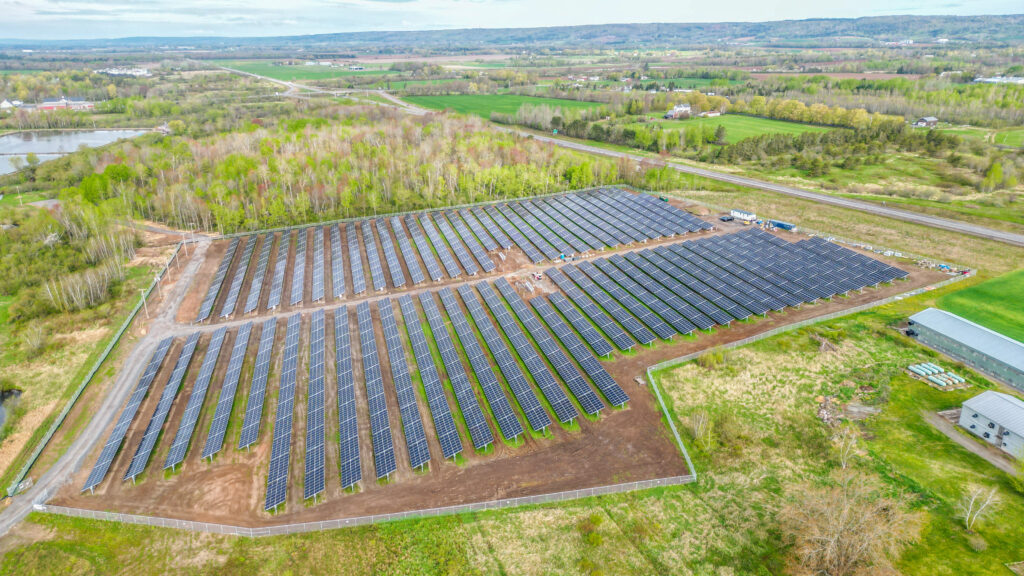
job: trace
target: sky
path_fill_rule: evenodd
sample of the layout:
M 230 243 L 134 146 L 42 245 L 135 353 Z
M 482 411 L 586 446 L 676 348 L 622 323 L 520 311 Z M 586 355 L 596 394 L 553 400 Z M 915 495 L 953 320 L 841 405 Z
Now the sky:
M 733 0 L 725 2 L 682 0 L 255 0 L 0 0 L 0 39 L 115 38 L 133 36 L 272 36 L 383 30 L 528 27 L 639 22 L 692 22 L 759 21 L 813 18 L 837 18 L 905 14 L 962 15 L 1021 13 L 1021 0 L 862 0 L 841 2 L 814 0 Z

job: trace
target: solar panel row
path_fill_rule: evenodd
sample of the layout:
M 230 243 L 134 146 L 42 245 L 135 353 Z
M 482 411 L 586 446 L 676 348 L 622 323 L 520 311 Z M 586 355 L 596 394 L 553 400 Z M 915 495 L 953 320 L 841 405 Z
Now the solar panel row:
M 378 309 L 389 361 L 392 383 L 396 391 L 402 425 L 411 466 L 419 469 L 430 461 L 430 455 L 422 420 L 404 352 L 404 348 L 394 316 L 393 309 L 390 299 L 386 298 L 378 302 Z
M 352 280 L 352 284 L 353 294 L 358 295 L 366 292 L 366 283 L 360 250 L 358 235 L 355 223 L 350 223 L 346 226 L 347 236 L 347 242 L 349 253 L 349 258 Z
M 165 384 L 160 398 L 126 473 L 124 479 L 134 478 L 144 471 L 157 441 L 174 400 L 187 371 L 188 366 L 200 336 L 200 332 L 194 332 L 186 341 L 171 375 Z
M 515 244 L 508 236 L 482 208 L 477 207 L 471 210 L 464 211 L 476 218 L 487 232 L 494 240 L 499 247 L 506 250 L 511 248 Z
M 444 267 L 446 272 L 450 278 L 456 278 L 460 276 L 462 272 L 444 241 L 439 234 L 429 214 L 421 214 L 419 220 L 422 227 L 434 250 Z
M 278 245 L 276 254 L 275 265 L 273 272 L 271 287 L 271 291 L 268 299 L 267 310 L 275 309 L 280 306 L 289 254 L 291 241 L 291 231 L 285 230 L 281 235 Z
M 271 318 L 262 323 L 261 335 L 256 358 L 238 447 L 239 449 L 246 448 L 256 442 L 258 438 L 271 359 L 276 329 L 276 318 Z
M 481 224 L 477 217 L 469 210 L 461 210 L 458 214 L 461 219 L 467 224 L 472 232 L 487 251 L 499 250 L 499 246 L 488 231 Z
M 419 371 L 420 377 L 434 424 L 435 433 L 441 445 L 443 457 L 448 460 L 462 451 L 462 443 L 453 417 L 430 349 L 422 329 L 419 315 L 410 296 L 406 295 L 399 298 L 399 303 L 408 336 Z
M 217 269 L 197 314 L 195 322 L 201 322 L 207 320 L 211 314 L 216 300 L 220 292 L 224 280 L 232 261 L 239 242 L 239 238 L 233 238 L 230 243 L 228 248 Z
M 371 440 L 373 447 L 375 468 L 378 479 L 390 476 L 397 468 L 387 406 L 377 350 L 373 323 L 370 308 L 366 301 L 357 305 L 356 311 L 360 337 L 364 382 L 366 388 L 371 427 Z
M 293 263 L 289 303 L 292 307 L 303 301 L 303 296 L 305 285 L 305 276 L 308 229 L 301 229 L 296 232 L 297 238 L 296 242 L 295 257 Z
M 169 337 L 162 340 L 157 346 L 126 405 L 119 416 L 111 433 L 103 447 L 99 458 L 90 473 L 81 491 L 91 490 L 103 481 L 113 460 L 120 448 L 128 429 L 159 370 L 173 341 L 173 337 Z
M 250 285 L 246 303 L 243 309 L 243 314 L 248 314 L 256 310 L 262 293 L 265 275 L 269 261 L 270 252 L 274 242 L 274 235 L 269 233 L 262 236 L 262 242 L 257 262 L 257 266 Z
M 494 270 L 496 266 L 487 254 L 486 251 L 463 220 L 458 213 L 453 211 L 447 213 L 449 220 L 484 272 L 490 272 Z
M 325 299 L 325 268 L 324 231 L 323 227 L 317 227 L 313 229 L 313 255 L 312 278 L 311 301 L 318 302 Z
M 476 379 L 483 391 L 488 404 L 501 432 L 506 439 L 515 439 L 523 433 L 523 429 L 490 364 L 471 327 L 458 304 L 450 288 L 440 290 L 439 295 L 474 372 Z M 420 296 L 421 302 L 431 318 L 429 311 L 434 302 L 429 293 L 425 293 Z M 432 330 L 439 347 L 443 348 L 443 344 L 438 338 L 443 332 L 432 324 Z M 449 366 L 449 376 L 453 371 Z
M 443 274 L 432 249 L 429 243 L 424 236 L 418 221 L 412 214 L 405 216 L 405 222 L 407 226 L 430 278 L 434 281 L 438 281 L 443 278 Z
M 387 289 L 387 285 L 379 253 L 371 225 L 369 220 L 363 220 L 361 223 L 364 245 L 368 265 L 370 270 L 371 280 L 375 291 L 382 291 Z
M 590 346 L 594 353 L 603 357 L 608 356 L 613 352 L 613 348 L 597 330 L 592 323 L 579 312 L 562 293 L 553 293 L 550 297 L 555 306 Z
M 482 214 L 486 214 L 497 227 L 507 235 L 527 256 L 534 264 L 545 261 L 545 256 L 513 225 L 508 220 L 495 206 L 489 205 L 483 208 Z
M 219 357 L 224 338 L 226 334 L 226 327 L 221 327 L 215 331 L 211 338 L 198 375 L 188 399 L 185 411 L 173 440 L 165 462 L 164 469 L 172 468 L 183 461 L 188 448 L 215 368 Z
M 222 449 L 227 427 L 234 402 L 235 395 L 247 349 L 253 323 L 249 322 L 241 326 L 236 334 L 226 374 L 222 383 L 220 394 L 208 435 L 202 453 L 202 458 L 210 458 Z
M 252 255 L 258 239 L 254 236 L 246 239 L 246 245 L 239 263 L 236 270 L 229 288 L 228 294 L 221 308 L 220 318 L 228 317 L 234 312 L 241 288 L 245 278 Z
M 619 349 L 624 351 L 632 348 L 635 344 L 622 328 L 611 319 L 606 312 L 597 306 L 591 298 L 587 295 L 569 278 L 559 269 L 553 268 L 546 271 L 546 275 L 554 281 L 579 308 Z M 587 331 L 582 330 L 580 324 L 572 314 L 573 307 L 560 298 L 556 298 L 553 296 L 552 302 L 577 328 L 583 334 L 599 354 L 597 341 L 589 335 Z
M 330 228 L 332 284 L 332 292 L 335 300 L 340 299 L 344 297 L 346 291 L 345 276 L 345 265 L 343 256 L 342 243 L 340 231 L 340 225 L 332 225 Z
M 433 218 L 438 228 L 458 259 L 466 273 L 471 276 L 475 275 L 479 272 L 479 268 L 476 262 L 466 249 L 442 212 L 434 212 Z
M 387 222 L 383 219 L 377 219 L 375 223 L 387 266 L 392 279 L 392 285 L 397 288 L 405 285 L 405 278 L 393 243 L 387 228 Z
M 337 394 L 339 425 L 339 462 L 341 485 L 343 489 L 356 485 L 362 478 L 359 447 L 357 414 L 350 342 L 349 322 L 347 308 L 343 306 L 334 311 Z
M 279 388 L 266 490 L 265 510 L 271 510 L 286 502 L 289 467 L 295 390 L 298 364 L 299 336 L 301 321 L 301 314 L 294 314 L 288 318 L 282 361 L 282 368 L 279 384 Z
M 320 309 L 313 312 L 310 319 L 310 335 L 308 393 L 307 398 L 306 430 L 303 490 L 303 499 L 309 499 L 325 490 L 325 357 L 326 353 L 325 316 L 324 310 Z
M 424 273 L 419 263 L 412 245 L 403 227 L 399 217 L 395 216 L 390 219 L 391 227 L 394 233 L 411 279 L 414 285 L 422 284 L 425 280 Z

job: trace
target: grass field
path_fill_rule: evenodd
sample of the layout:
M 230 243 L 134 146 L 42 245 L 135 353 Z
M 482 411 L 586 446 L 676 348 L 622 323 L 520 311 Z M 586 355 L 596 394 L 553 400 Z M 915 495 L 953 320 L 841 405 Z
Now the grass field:
M 1024 147 L 1024 129 L 1012 129 L 1000 131 L 995 134 L 995 143 L 1001 145 L 1020 147 Z
M 961 316 L 1024 343 L 1024 269 L 1020 269 L 943 297 L 938 302 L 940 308 Z
M 215 61 L 216 64 L 242 71 L 284 81 L 316 80 L 358 76 L 375 76 L 385 74 L 399 74 L 399 72 L 383 68 L 375 68 L 358 71 L 345 68 L 339 68 L 315 65 L 316 66 L 296 65 L 287 66 L 274 64 L 266 61 Z
M 826 127 L 755 117 L 731 114 L 726 114 L 721 116 L 708 118 L 695 118 L 684 120 L 663 120 L 658 117 L 656 121 L 666 128 L 681 129 L 692 126 L 710 126 L 715 129 L 719 126 L 724 126 L 726 130 L 726 139 L 729 144 L 734 143 L 746 138 L 770 133 L 793 134 L 799 134 L 807 132 L 824 132 L 830 129 Z
M 403 99 L 415 105 L 437 110 L 451 109 L 457 112 L 489 118 L 492 112 L 508 114 L 515 114 L 523 104 L 544 105 L 566 109 L 584 109 L 602 106 L 599 103 L 560 99 L 533 97 L 507 94 L 489 94 L 483 95 L 407 96 Z
M 0 207 L 7 206 L 16 206 L 23 203 L 27 204 L 31 202 L 47 199 L 48 197 L 47 193 L 36 191 L 21 194 L 13 193 L 6 193 L 0 200 Z

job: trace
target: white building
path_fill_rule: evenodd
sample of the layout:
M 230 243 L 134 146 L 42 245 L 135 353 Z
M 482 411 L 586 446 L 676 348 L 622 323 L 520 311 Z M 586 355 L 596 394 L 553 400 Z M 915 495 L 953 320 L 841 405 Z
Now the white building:
M 737 209 L 730 210 L 730 215 L 734 218 L 741 221 L 752 222 L 756 221 L 757 217 L 755 213 L 749 212 L 743 210 Z
M 964 402 L 959 421 L 960 426 L 991 444 L 1019 459 L 1024 457 L 1024 401 L 1010 395 L 989 390 Z

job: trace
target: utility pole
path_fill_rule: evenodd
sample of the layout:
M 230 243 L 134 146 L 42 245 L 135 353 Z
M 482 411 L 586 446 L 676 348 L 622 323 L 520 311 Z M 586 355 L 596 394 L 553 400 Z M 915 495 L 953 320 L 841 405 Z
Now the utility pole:
M 145 294 L 145 290 L 140 288 L 139 290 L 140 292 L 140 296 L 144 305 L 145 312 L 147 320 L 149 317 L 148 308 L 148 304 L 146 301 Z

